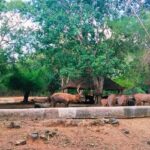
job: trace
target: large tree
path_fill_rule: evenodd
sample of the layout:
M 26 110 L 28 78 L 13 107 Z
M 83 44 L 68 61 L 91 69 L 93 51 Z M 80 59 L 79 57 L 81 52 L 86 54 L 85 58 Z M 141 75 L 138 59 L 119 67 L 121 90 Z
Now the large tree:
M 73 78 L 81 76 L 89 76 L 93 78 L 97 85 L 104 84 L 103 83 L 103 77 L 115 77 L 125 72 L 126 65 L 126 56 L 132 45 L 132 49 L 135 49 L 137 45 L 134 41 L 134 36 L 131 36 L 133 32 L 129 34 L 124 31 L 122 32 L 118 32 L 115 29 L 118 24 L 112 23 L 113 22 L 117 21 L 117 22 L 121 21 L 121 10 L 125 10 L 122 15 L 127 16 L 129 11 L 126 12 L 126 8 L 124 8 L 120 1 L 111 3 L 107 0 L 103 1 L 98 0 L 94 1 L 68 1 L 64 0 L 60 1 L 51 0 L 43 1 L 39 1 L 33 0 L 30 4 L 32 8 L 31 14 L 34 20 L 40 24 L 41 30 L 37 34 L 37 39 L 39 43 L 36 48 L 41 53 L 45 54 L 48 60 L 47 64 L 49 64 L 52 72 L 58 73 L 62 81 L 64 84 L 64 79 Z M 122 19 L 126 24 L 126 28 L 130 28 L 130 24 L 128 24 L 129 19 Z M 99 88 L 103 85 L 101 85 L 98 89 L 103 90 Z

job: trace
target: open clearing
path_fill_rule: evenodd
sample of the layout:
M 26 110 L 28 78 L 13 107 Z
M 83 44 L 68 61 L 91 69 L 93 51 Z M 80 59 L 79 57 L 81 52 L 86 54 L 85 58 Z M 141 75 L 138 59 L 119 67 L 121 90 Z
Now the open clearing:
M 58 150 L 101 150 L 99 149 L 106 150 L 150 150 L 150 118 L 141 118 L 139 119 L 119 119 L 119 125 L 115 126 L 110 124 L 98 125 L 89 125 L 85 126 L 84 123 L 86 124 L 89 120 L 82 120 L 83 124 L 78 124 L 77 126 L 60 124 L 51 124 L 51 120 L 35 120 L 31 121 L 27 120 L 19 122 L 21 128 L 13 128 L 11 129 L 7 127 L 10 122 L 3 119 L 0 123 L 0 150 Z M 33 140 L 29 135 L 34 132 L 39 132 L 37 133 L 41 134 L 48 130 L 49 131 L 55 131 L 57 134 L 49 138 L 49 140 L 44 140 L 40 138 Z M 15 145 L 17 141 L 22 139 L 26 139 L 26 145 Z M 129 133 L 125 133 L 126 129 Z

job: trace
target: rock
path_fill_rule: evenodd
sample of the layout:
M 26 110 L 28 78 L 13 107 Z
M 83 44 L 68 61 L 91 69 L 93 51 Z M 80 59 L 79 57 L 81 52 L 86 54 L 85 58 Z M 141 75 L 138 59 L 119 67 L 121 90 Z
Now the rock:
M 130 133 L 128 129 L 122 129 L 122 132 L 125 134 L 129 134 Z
M 147 144 L 150 145 L 150 141 L 147 141 Z
M 90 125 L 95 126 L 100 126 L 98 125 L 103 126 L 104 126 L 105 122 L 104 121 L 100 119 L 97 119 L 92 121 L 91 120 Z
M 105 124 L 106 124 L 119 125 L 119 121 L 115 118 L 110 118 L 108 119 L 104 118 L 102 119 Z
M 35 140 L 39 138 L 39 133 L 38 132 L 34 132 L 30 134 L 30 137 L 34 140 Z
M 48 138 L 45 134 L 41 134 L 40 137 L 40 139 L 44 140 L 48 140 Z
M 115 118 L 110 118 L 109 120 L 109 124 L 115 125 L 119 125 L 119 121 Z
M 12 128 L 10 129 L 14 128 L 16 129 L 21 128 L 21 126 L 19 122 L 10 122 L 10 124 L 6 127 L 8 128 Z
M 40 138 L 41 139 L 46 141 L 50 140 L 48 139 L 51 138 L 58 134 L 57 131 L 58 130 L 54 130 L 52 131 L 46 130 L 44 133 L 39 136 Z
M 53 131 L 46 130 L 48 131 L 45 131 L 45 135 L 49 137 L 55 137 L 53 136 L 57 135 L 57 131 L 53 130 Z
M 96 144 L 90 143 L 89 146 L 94 147 L 95 145 Z
M 103 118 L 103 120 L 102 118 L 103 122 L 107 124 L 108 122 L 109 124 L 109 119 Z
M 26 140 L 20 140 L 16 141 L 16 145 L 15 143 L 16 146 L 22 145 L 25 145 L 27 143 Z

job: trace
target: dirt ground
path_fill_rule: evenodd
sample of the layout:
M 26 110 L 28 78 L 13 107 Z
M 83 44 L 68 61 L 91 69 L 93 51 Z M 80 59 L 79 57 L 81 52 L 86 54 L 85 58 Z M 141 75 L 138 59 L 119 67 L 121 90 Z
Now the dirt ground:
M 4 96 L 6 97 L 0 97 L 0 104 L 7 103 L 16 103 L 24 101 L 23 100 L 23 96 L 14 96 L 8 97 Z M 29 99 L 30 103 L 32 101 L 38 102 L 42 102 L 46 101 L 48 97 L 34 96 L 30 96 Z
M 74 120 L 77 122 L 81 122 L 76 125 L 68 124 L 65 125 L 60 123 L 58 124 L 53 124 L 51 120 L 43 120 L 23 121 L 19 121 L 20 128 L 7 128 L 10 122 L 5 120 L 0 122 L 0 150 L 150 150 L 150 118 L 142 118 L 138 119 L 122 119 L 118 120 L 120 125 L 115 126 L 110 124 L 98 125 L 85 125 L 92 120 Z M 39 137 L 39 138 L 35 139 L 31 138 L 31 134 L 36 132 L 40 135 L 48 131 L 57 133 L 46 140 Z M 22 140 L 25 139 L 26 143 L 25 145 L 15 145 L 18 140 Z
M 150 118 L 128 119 L 119 119 L 119 125 L 104 124 L 92 125 L 91 126 L 90 122 L 95 122 L 95 120 L 67 120 L 62 123 L 62 121 L 42 120 L 23 120 L 15 123 L 19 124 L 20 128 L 7 128 L 12 123 L 9 121 L 0 119 L 0 150 L 150 150 Z M 22 97 L 16 97 L 11 99 L 7 96 L 7 105 L 4 98 L 0 98 L 0 109 L 9 108 L 30 108 L 34 106 L 34 104 L 24 105 L 19 102 L 22 101 Z M 47 131 L 51 133 L 51 132 L 55 134 L 45 139 L 45 135 Z M 23 145 L 15 145 L 23 139 Z M 41 98 L 36 98 L 37 102 L 41 102 Z M 35 132 L 38 135 L 36 139 L 33 136 Z M 75 124 L 70 122 L 75 122 Z
M 0 109 L 23 109 L 30 108 L 34 108 L 34 104 L 37 103 L 43 103 L 47 102 L 47 97 L 39 97 L 35 96 L 29 97 L 29 102 L 28 104 L 24 104 L 22 103 L 23 99 L 23 97 L 19 96 L 21 97 L 0 97 Z M 73 107 L 82 107 L 99 106 L 99 103 L 98 105 L 96 104 L 71 104 L 68 106 Z M 64 104 L 57 104 L 57 107 L 64 107 Z

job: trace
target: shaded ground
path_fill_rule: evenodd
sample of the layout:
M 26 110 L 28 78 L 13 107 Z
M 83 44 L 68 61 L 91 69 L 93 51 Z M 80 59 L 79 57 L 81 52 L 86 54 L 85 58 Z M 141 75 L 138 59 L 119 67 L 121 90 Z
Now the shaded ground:
M 14 109 L 18 108 L 16 109 L 29 108 L 34 108 L 34 103 L 42 103 L 47 102 L 47 97 L 38 97 L 34 96 L 36 97 L 29 97 L 29 104 L 24 104 L 22 103 L 23 97 L 0 97 L 0 109 Z M 68 106 L 73 107 L 87 107 L 94 106 L 98 106 L 100 105 L 90 104 L 71 104 Z M 64 107 L 64 104 L 57 104 L 57 107 Z
M 27 104 L 22 103 L 23 99 L 23 97 L 19 96 L 21 97 L 0 97 L 0 109 L 21 109 L 30 108 L 34 108 L 35 105 L 33 104 L 38 103 L 45 103 L 45 102 L 49 104 L 48 99 L 48 97 L 41 97 L 35 96 L 29 97 L 29 103 Z M 69 107 L 92 107 L 90 106 L 94 107 L 98 107 L 101 105 L 99 104 L 89 104 L 82 103 L 78 104 L 69 104 Z M 59 104 L 58 102 L 57 107 L 65 107 L 65 105 L 63 104 Z M 146 103 L 145 106 L 150 104 Z
M 18 108 L 16 109 L 29 108 L 33 108 L 34 106 L 34 102 L 39 102 L 41 103 L 46 101 L 47 99 L 47 97 L 35 97 L 37 96 L 33 97 L 29 97 L 29 104 L 24 104 L 22 103 L 23 99 L 23 97 L 19 96 L 21 97 L 0 97 L 0 109 L 14 109 Z
M 7 103 L 18 103 L 23 101 L 23 97 L 21 96 L 16 96 L 18 97 L 13 96 L 11 97 L 0 97 L 0 104 Z M 48 98 L 46 97 L 41 97 L 35 96 L 31 96 L 30 98 L 29 96 L 29 101 L 43 102 Z
M 74 120 L 77 122 L 83 122 L 74 126 L 70 124 L 62 125 L 61 122 L 59 124 L 51 123 L 51 120 L 46 120 L 38 121 L 40 120 L 26 121 L 19 121 L 21 128 L 15 129 L 10 129 L 6 126 L 11 122 L 5 121 L 0 121 L 0 150 L 65 150 L 121 150 L 150 150 L 150 146 L 148 141 L 150 141 L 150 118 L 142 118 L 140 119 L 120 119 L 119 121 L 120 125 L 114 126 L 110 124 L 98 125 L 96 126 L 86 125 L 90 120 Z M 41 134 L 48 130 L 51 131 L 55 131 L 57 134 L 49 138 L 49 140 L 44 140 L 39 138 L 35 140 L 31 139 L 30 134 L 36 131 Z M 27 144 L 16 146 L 15 142 L 22 139 L 26 139 Z M 125 130 L 129 131 L 129 135 L 123 132 Z

